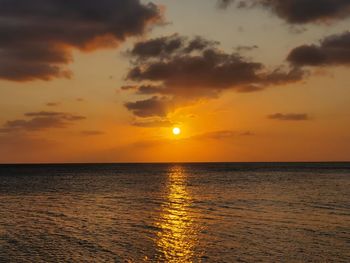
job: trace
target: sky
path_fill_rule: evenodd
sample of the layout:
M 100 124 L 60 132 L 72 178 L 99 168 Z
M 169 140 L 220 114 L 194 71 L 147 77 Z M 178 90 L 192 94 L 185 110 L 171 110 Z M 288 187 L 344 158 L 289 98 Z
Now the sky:
M 248 0 L 244 1 L 214 0 L 188 0 L 184 1 L 162 0 L 143 1 L 133 0 L 66 1 L 62 0 L 0 0 L 0 163 L 121 162 L 247 162 L 270 161 L 350 161 L 350 0 Z M 173 127 L 181 128 L 181 135 L 172 134 Z

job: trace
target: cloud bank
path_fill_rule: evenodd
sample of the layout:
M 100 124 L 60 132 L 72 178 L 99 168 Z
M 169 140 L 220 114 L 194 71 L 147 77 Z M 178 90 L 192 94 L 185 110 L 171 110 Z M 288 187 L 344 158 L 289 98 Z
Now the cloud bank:
M 277 0 L 247 0 L 243 1 L 227 0 L 219 0 L 219 7 L 225 8 L 234 2 L 238 8 L 253 8 L 258 7 L 266 9 L 289 23 L 294 24 L 316 23 L 342 19 L 345 18 L 350 17 L 350 0 Z
M 316 66 L 343 65 L 350 66 L 350 31 L 347 31 L 341 34 L 329 36 L 320 41 L 318 45 L 313 44 L 311 45 L 304 45 L 297 47 L 292 50 L 288 56 L 288 61 L 297 66 Z
M 296 66 L 286 70 L 281 67 L 269 70 L 263 64 L 249 60 L 239 53 L 227 53 L 219 49 L 218 42 L 210 41 L 201 37 L 187 38 L 176 34 L 170 36 L 147 40 L 138 43 L 128 52 L 132 59 L 131 63 L 132 67 L 127 74 L 126 80 L 133 84 L 122 87 L 123 90 L 133 90 L 136 94 L 149 95 L 153 97 L 135 102 L 129 102 L 124 105 L 138 117 L 165 116 L 171 110 L 176 108 L 179 104 L 203 98 L 211 98 L 216 97 L 225 90 L 235 90 L 239 92 L 249 92 L 258 91 L 272 85 L 280 85 L 300 81 L 305 73 Z
M 70 77 L 72 73 L 63 66 L 72 61 L 72 50 L 77 49 L 87 51 L 108 47 L 113 47 L 128 37 L 142 34 L 149 23 L 158 22 L 162 18 L 158 7 L 152 3 L 144 4 L 137 0 L 101 0 L 97 1 L 77 0 L 68 1 L 56 0 L 0 0 L 0 78 L 15 81 L 25 81 L 38 79 L 45 80 L 60 77 Z

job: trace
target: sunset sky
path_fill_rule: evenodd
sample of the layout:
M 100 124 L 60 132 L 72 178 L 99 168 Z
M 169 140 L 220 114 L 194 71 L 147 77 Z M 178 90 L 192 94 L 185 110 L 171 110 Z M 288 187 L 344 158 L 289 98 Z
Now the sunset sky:
M 188 0 L 184 1 L 164 0 L 141 1 L 135 0 L 101 0 L 97 1 L 75 0 L 0 0 L 0 163 L 35 162 L 117 162 L 266 161 L 350 161 L 350 0 L 248 0 L 244 1 Z M 171 132 L 174 127 L 181 128 L 181 134 L 176 136 Z

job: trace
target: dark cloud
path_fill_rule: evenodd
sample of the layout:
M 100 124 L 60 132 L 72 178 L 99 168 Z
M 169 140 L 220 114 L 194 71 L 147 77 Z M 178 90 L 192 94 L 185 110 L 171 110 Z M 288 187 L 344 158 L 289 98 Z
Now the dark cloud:
M 133 66 L 128 73 L 126 79 L 134 84 L 122 87 L 123 90 L 135 90 L 136 94 L 154 95 L 149 99 L 126 104 L 126 107 L 138 116 L 165 116 L 170 108 L 169 102 L 173 106 L 183 102 L 202 98 L 210 98 L 217 97 L 222 91 L 232 89 L 241 92 L 249 92 L 261 90 L 271 85 L 277 85 L 295 82 L 303 78 L 304 72 L 297 68 L 285 69 L 281 67 L 273 70 L 267 70 L 263 64 L 251 61 L 238 53 L 225 53 L 218 48 L 218 43 L 199 37 L 190 39 L 176 35 L 148 40 L 136 44 L 135 47 L 144 47 L 130 50 Z M 176 40 L 182 44 L 167 50 L 168 44 Z M 158 98 L 160 94 L 162 99 Z
M 55 118 L 56 117 L 62 119 L 60 120 L 72 121 L 76 121 L 86 119 L 84 116 L 70 114 L 70 113 L 57 112 L 45 111 L 42 111 L 38 112 L 30 112 L 23 114 L 28 117 L 39 118 L 51 117 Z
M 235 0 L 218 0 L 218 6 L 221 8 L 226 8 L 231 4 L 235 2 Z
M 39 112 L 33 112 L 25 113 L 24 116 L 28 118 L 24 119 L 20 119 L 8 121 L 0 128 L 0 133 L 26 132 L 27 131 L 39 131 L 48 129 L 53 128 L 64 128 L 73 123 L 82 120 L 87 119 L 83 116 L 60 112 L 53 112 L 41 111 Z
M 190 53 L 194 51 L 202 51 L 209 48 L 213 48 L 221 43 L 217 41 L 211 41 L 199 36 L 196 37 L 188 42 L 184 49 L 185 52 Z
M 131 51 L 132 56 L 137 56 L 141 58 L 157 57 L 162 56 L 167 56 L 168 53 L 172 53 L 181 47 L 184 40 L 184 39 L 175 34 L 175 35 L 168 37 L 163 37 L 157 38 L 144 42 L 140 42 L 135 44 L 135 45 Z
M 245 46 L 247 45 L 242 45 L 237 47 L 234 49 L 238 52 L 247 51 L 251 51 L 259 48 L 258 47 L 257 45 Z
M 308 114 L 302 113 L 301 114 L 297 113 L 281 114 L 283 113 L 276 113 L 274 114 L 268 115 L 268 117 L 269 119 L 285 121 L 303 121 L 310 120 Z
M 69 1 L 55 0 L 0 0 L 0 78 L 9 80 L 22 81 L 38 79 L 49 80 L 56 77 L 70 77 L 71 73 L 63 66 L 72 61 L 71 49 L 78 49 L 87 51 L 105 47 L 113 47 L 130 36 L 142 34 L 149 23 L 159 21 L 160 17 L 159 9 L 153 4 L 143 4 L 138 0 L 102 0 L 98 1 L 80 0 Z
M 170 109 L 171 100 L 168 99 L 163 97 L 153 96 L 151 98 L 134 102 L 129 102 L 125 103 L 126 108 L 131 111 L 135 115 L 139 117 L 166 116 L 166 115 Z
M 164 87 L 159 85 L 139 85 L 141 86 L 133 85 L 125 85 L 127 86 L 123 86 L 119 89 L 126 91 L 126 90 L 130 90 L 134 91 L 138 94 L 143 95 L 156 94 L 160 94 L 164 93 Z
M 304 45 L 297 47 L 292 50 L 288 56 L 288 61 L 295 65 L 300 66 L 312 66 L 335 65 L 350 65 L 350 31 L 347 31 L 341 34 L 329 36 L 322 40 L 321 40 L 319 45 Z
M 178 92 L 190 92 L 190 90 L 198 88 L 202 90 L 209 89 L 215 92 L 222 90 L 249 84 L 273 84 L 283 82 L 297 81 L 302 77 L 300 71 L 293 69 L 289 72 L 283 71 L 279 68 L 271 72 L 264 70 L 264 65 L 260 63 L 250 61 L 237 53 L 229 54 L 221 51 L 209 45 L 205 47 L 188 49 L 191 42 L 189 44 L 185 42 L 182 47 L 181 52 L 168 53 L 168 58 L 163 58 L 155 57 L 151 59 L 146 59 L 149 57 L 137 56 L 142 61 L 128 72 L 127 80 L 139 82 L 145 81 L 162 82 L 170 94 Z
M 230 3 L 236 3 L 238 8 L 243 8 L 262 7 L 269 10 L 283 19 L 292 24 L 300 24 L 314 22 L 318 22 L 341 19 L 350 16 L 350 0 L 278 0 L 248 0 L 244 1 L 224 0 L 219 0 L 219 5 L 225 9 Z
M 163 94 L 164 92 L 164 87 L 159 85 L 142 85 L 137 88 L 137 93 L 140 94 L 146 95 L 153 94 Z
M 175 33 L 174 35 L 156 38 L 145 41 L 139 42 L 134 45 L 133 49 L 129 51 L 130 55 L 139 60 L 143 60 L 155 58 L 159 59 L 162 58 L 169 58 L 169 56 L 180 55 L 186 53 L 190 53 L 194 51 L 201 51 L 210 47 L 217 46 L 218 42 L 206 40 L 205 38 L 198 36 L 190 40 L 185 37 L 181 36 Z

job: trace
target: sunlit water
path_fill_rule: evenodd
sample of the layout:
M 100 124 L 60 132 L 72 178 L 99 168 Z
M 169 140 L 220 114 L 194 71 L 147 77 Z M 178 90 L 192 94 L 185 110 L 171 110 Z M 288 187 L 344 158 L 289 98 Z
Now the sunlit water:
M 0 166 L 0 262 L 289 262 L 350 262 L 350 163 L 334 164 L 188 164 L 52 165 Z

